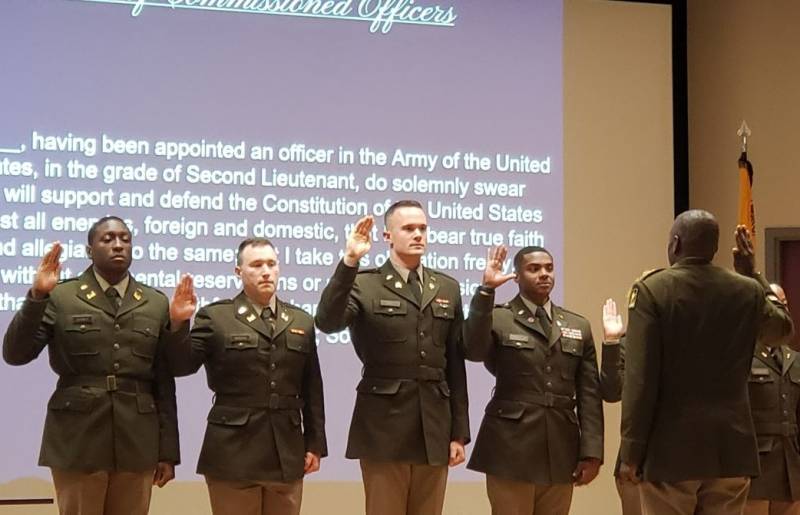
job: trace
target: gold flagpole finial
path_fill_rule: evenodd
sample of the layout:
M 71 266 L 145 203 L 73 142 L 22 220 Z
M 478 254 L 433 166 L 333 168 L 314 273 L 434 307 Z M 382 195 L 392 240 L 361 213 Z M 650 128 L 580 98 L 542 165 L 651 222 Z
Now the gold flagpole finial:
M 751 131 L 745 120 L 743 120 L 741 125 L 739 129 L 737 130 L 737 134 L 740 138 L 742 143 L 742 152 L 747 152 L 747 138 L 751 135 Z

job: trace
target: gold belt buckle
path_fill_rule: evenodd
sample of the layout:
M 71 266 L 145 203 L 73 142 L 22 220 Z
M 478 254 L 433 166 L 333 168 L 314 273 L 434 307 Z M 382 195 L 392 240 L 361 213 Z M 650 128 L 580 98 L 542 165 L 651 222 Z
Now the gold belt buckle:
M 107 391 L 117 391 L 117 379 L 115 375 L 109 375 L 107 376 L 106 377 L 106 385 Z

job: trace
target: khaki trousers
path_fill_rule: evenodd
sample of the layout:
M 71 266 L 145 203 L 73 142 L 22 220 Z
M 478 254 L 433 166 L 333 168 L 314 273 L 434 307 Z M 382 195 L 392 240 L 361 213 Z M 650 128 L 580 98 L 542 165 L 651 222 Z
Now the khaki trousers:
M 800 502 L 789 502 L 762 500 L 748 500 L 744 511 L 744 515 L 800 515 Z
M 443 507 L 448 469 L 446 465 L 436 466 L 389 462 L 375 462 L 367 460 L 360 460 L 366 500 L 366 515 L 441 515 Z
M 60 515 L 146 515 L 149 508 L 154 471 L 136 472 L 119 472 L 99 471 L 89 473 L 52 468 L 51 472 L 55 488 L 58 507 Z
M 620 498 L 622 509 L 622 515 L 642 515 L 641 499 L 638 485 L 628 481 L 623 481 L 618 478 L 615 478 L 616 487 Z
M 492 515 L 568 515 L 571 503 L 573 488 L 573 483 L 546 485 L 507 479 L 487 474 L 486 479 L 487 492 L 492 509 Z
M 671 483 L 661 482 L 643 482 L 639 484 L 643 515 L 742 515 L 744 510 L 750 483 L 750 477 L 740 477 L 738 478 L 723 478 L 704 480 L 694 480 Z
M 213 515 L 299 515 L 301 506 L 303 486 L 302 478 L 288 483 L 276 481 L 231 481 L 214 479 L 206 476 L 206 480 Z

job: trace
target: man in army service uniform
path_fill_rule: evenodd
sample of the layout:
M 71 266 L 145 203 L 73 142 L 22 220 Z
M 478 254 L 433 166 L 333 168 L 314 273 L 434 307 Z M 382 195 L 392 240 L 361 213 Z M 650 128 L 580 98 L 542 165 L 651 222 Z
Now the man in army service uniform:
M 779 346 L 793 332 L 788 313 L 754 269 L 750 240 L 743 225 L 737 228 L 734 264 L 738 274 L 711 264 L 718 247 L 719 229 L 714 216 L 703 210 L 690 210 L 679 215 L 671 228 L 668 249 L 670 267 L 644 277 L 633 286 L 630 293 L 622 405 L 621 478 L 639 482 L 643 513 L 663 515 L 693 513 L 742 514 L 751 477 L 759 474 L 757 446 L 748 402 L 747 382 L 757 337 L 769 346 Z
M 241 278 L 243 291 L 234 298 L 213 303 L 199 310 L 188 339 L 168 347 L 169 359 L 176 375 L 188 375 L 205 366 L 209 387 L 215 395 L 198 464 L 198 473 L 205 474 L 213 513 L 217 515 L 300 515 L 304 475 L 319 470 L 321 457 L 327 456 L 322 383 L 312 316 L 300 309 L 278 299 L 276 293 L 279 270 L 278 258 L 272 243 L 265 239 L 246 239 L 239 245 L 235 272 Z M 184 276 L 173 298 L 174 325 L 186 325 L 196 306 L 191 277 Z
M 588 320 L 552 303 L 549 297 L 555 283 L 552 255 L 542 247 L 525 247 L 514 258 L 515 274 L 502 274 L 507 251 L 504 246 L 490 249 L 481 285 L 474 295 L 464 329 L 464 344 L 467 359 L 485 362 L 486 367 L 496 378 L 496 385 L 484 417 L 468 467 L 486 473 L 487 491 L 494 515 L 528 515 L 533 514 L 566 515 L 569 511 L 574 485 L 587 485 L 597 476 L 603 457 L 603 417 L 595 346 Z M 518 283 L 519 293 L 510 302 L 493 308 L 495 289 L 512 278 Z
M 316 317 L 317 326 L 327 334 L 349 328 L 354 348 L 363 365 L 363 377 L 357 388 L 357 398 L 350 428 L 346 456 L 360 460 L 365 490 L 367 515 L 440 515 L 443 506 L 448 464 L 454 466 L 464 461 L 464 446 L 469 440 L 465 367 L 460 347 L 460 337 L 463 318 L 459 285 L 453 278 L 423 266 L 421 260 L 426 248 L 427 220 L 421 205 L 414 201 L 399 201 L 386 211 L 384 238 L 390 245 L 389 260 L 379 268 L 358 271 L 359 260 L 370 250 L 373 220 L 370 215 L 358 221 L 348 239 L 344 257 L 322 294 Z
M 93 264 L 79 276 L 59 283 L 61 246 L 57 241 L 42 259 L 27 298 L 7 329 L 3 344 L 3 358 L 11 365 L 20 365 L 33 361 L 47 346 L 51 367 L 59 377 L 56 389 L 48 403 L 39 464 L 51 468 L 60 514 L 65 515 L 144 515 L 148 511 L 152 484 L 162 486 L 174 477 L 174 465 L 179 462 L 179 452 L 174 380 L 167 369 L 163 353 L 170 340 L 168 301 L 163 294 L 136 281 L 128 272 L 132 258 L 131 232 L 122 219 L 110 216 L 97 221 L 88 232 L 88 253 Z
M 800 362 L 797 358 L 797 353 L 787 346 L 771 347 L 758 341 L 751 366 L 748 387 L 751 408 L 757 437 L 761 472 L 759 476 L 752 479 L 744 515 L 800 515 L 800 453 L 798 449 L 798 410 L 800 406 Z M 788 302 L 782 288 L 776 284 L 770 284 L 771 289 L 782 303 L 788 308 Z

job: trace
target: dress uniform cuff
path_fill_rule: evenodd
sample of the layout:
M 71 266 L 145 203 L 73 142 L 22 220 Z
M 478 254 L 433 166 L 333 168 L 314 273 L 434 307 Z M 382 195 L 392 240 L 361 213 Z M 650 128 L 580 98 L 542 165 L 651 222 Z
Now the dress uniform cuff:
M 41 299 L 33 298 L 29 290 L 22 305 L 20 312 L 23 317 L 27 319 L 36 318 L 41 318 L 51 297 L 48 295 Z
M 581 435 L 580 450 L 580 455 L 581 459 L 595 458 L 603 461 L 603 435 L 588 435 L 584 433 Z
M 345 264 L 343 260 L 340 260 L 339 264 L 338 264 L 332 279 L 338 281 L 347 283 L 351 283 L 355 281 L 355 278 L 358 272 L 358 266 L 354 267 L 351 267 Z
M 495 288 L 483 285 L 479 285 L 477 288 L 478 293 L 485 296 L 489 297 L 493 297 L 495 292 Z
M 620 446 L 620 458 L 623 463 L 636 465 L 639 466 L 644 460 L 646 445 L 644 442 L 639 441 L 627 438 L 622 438 Z

